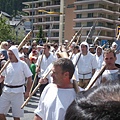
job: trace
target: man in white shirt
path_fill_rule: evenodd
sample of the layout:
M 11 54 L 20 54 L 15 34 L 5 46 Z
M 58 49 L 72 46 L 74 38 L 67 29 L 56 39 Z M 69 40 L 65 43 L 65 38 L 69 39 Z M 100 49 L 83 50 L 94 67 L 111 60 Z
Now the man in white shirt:
M 78 80 L 79 78 L 79 82 L 78 83 L 80 87 L 85 88 L 88 84 L 92 76 L 97 68 L 97 62 L 94 55 L 93 54 L 89 52 L 89 46 L 87 42 L 82 42 L 80 45 L 80 53 L 77 54 L 73 60 L 73 62 L 76 67 L 75 75 L 77 76 L 75 76 Z
M 103 50 L 101 46 L 97 46 L 96 51 L 95 57 L 97 61 L 98 67 L 98 69 L 101 69 L 103 61 Z
M 53 63 L 52 73 L 51 75 L 53 78 L 53 83 L 48 84 L 43 91 L 41 95 L 39 103 L 37 109 L 35 111 L 35 115 L 34 120 L 64 120 L 64 116 L 67 108 L 71 103 L 74 99 L 76 95 L 75 91 L 73 87 L 73 84 L 71 83 L 71 79 L 73 75 L 75 69 L 73 64 L 71 60 L 66 58 L 59 58 L 58 60 Z M 40 83 L 43 83 L 47 82 L 47 78 L 40 80 Z M 80 90 L 82 90 L 81 88 Z
M 48 44 L 44 44 L 43 46 L 44 52 L 43 56 L 41 55 L 39 56 L 37 61 L 36 64 L 37 68 L 36 66 L 36 72 L 38 72 L 38 79 L 42 77 L 43 75 L 43 74 L 49 65 L 55 61 L 57 59 L 52 55 L 54 54 L 50 53 L 50 45 Z M 48 83 L 45 84 L 40 86 L 40 94 L 41 94 L 44 88 Z M 41 64 L 39 63 L 41 62 Z M 40 64 L 40 67 L 39 65 Z
M 10 62 L 6 68 L 5 68 L 0 77 L 0 81 L 1 83 L 4 79 L 4 85 L 2 94 L 0 98 L 0 120 L 6 120 L 5 117 L 6 113 L 7 114 L 10 107 L 11 105 L 12 107 L 12 112 L 14 120 L 20 120 L 20 117 L 23 117 L 24 111 L 25 110 L 21 109 L 21 105 L 23 104 L 24 100 L 24 94 L 22 93 L 26 93 L 25 94 L 26 99 L 29 95 L 30 88 L 32 83 L 32 74 L 28 66 L 24 61 L 20 60 L 18 52 L 18 48 L 15 46 L 11 46 L 8 50 L 8 55 Z M 25 90 L 24 83 L 25 85 L 25 78 L 27 78 L 27 88 L 25 92 Z

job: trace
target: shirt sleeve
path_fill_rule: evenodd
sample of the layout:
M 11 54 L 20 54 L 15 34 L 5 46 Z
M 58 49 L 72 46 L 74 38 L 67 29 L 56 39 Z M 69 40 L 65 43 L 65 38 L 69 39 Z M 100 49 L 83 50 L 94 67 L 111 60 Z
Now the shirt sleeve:
M 35 110 L 34 113 L 41 117 L 43 120 L 44 116 L 44 108 L 45 110 L 44 102 L 45 94 L 46 96 L 47 92 L 49 89 L 50 84 L 48 84 L 44 89 L 42 93 L 39 101 L 38 106 Z
M 28 65 L 24 62 L 23 63 L 23 69 L 25 77 L 27 77 L 27 78 L 33 75 L 32 74 L 32 73 Z

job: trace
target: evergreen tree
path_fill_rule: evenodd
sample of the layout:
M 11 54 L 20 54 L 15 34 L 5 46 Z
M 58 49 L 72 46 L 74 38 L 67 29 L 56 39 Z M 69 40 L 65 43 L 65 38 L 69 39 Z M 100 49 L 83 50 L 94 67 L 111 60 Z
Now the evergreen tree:
M 13 40 L 15 37 L 14 32 L 12 30 L 11 26 L 8 24 L 6 24 L 6 20 L 0 17 L 0 41 L 5 41 L 9 39 Z
M 6 12 L 7 13 L 13 17 L 14 16 L 18 15 L 19 13 L 23 13 L 22 10 L 24 7 L 25 6 L 21 3 L 24 2 L 35 1 L 33 0 L 0 0 L 0 11 Z
M 40 43 L 42 46 L 42 42 L 45 43 L 46 39 L 45 40 L 44 34 L 42 28 L 42 26 L 39 26 L 39 32 L 37 34 L 37 43 Z

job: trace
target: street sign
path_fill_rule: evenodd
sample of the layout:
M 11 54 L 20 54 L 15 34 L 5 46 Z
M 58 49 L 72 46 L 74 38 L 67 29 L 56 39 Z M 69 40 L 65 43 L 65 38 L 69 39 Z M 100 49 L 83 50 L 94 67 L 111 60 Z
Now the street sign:
M 108 40 L 101 40 L 101 46 L 103 46 L 103 45 L 108 43 Z

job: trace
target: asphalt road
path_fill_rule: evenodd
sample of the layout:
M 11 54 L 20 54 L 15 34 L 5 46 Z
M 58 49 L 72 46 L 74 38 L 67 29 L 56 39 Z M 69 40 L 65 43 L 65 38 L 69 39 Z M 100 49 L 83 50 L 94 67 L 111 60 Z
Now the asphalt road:
M 37 93 L 37 96 L 32 96 L 32 97 L 29 101 L 27 105 L 23 108 L 24 110 L 24 117 L 20 119 L 23 120 L 33 120 L 34 116 L 34 111 L 37 107 L 39 100 L 39 96 Z M 13 120 L 12 114 L 12 110 L 10 109 L 9 113 L 7 115 L 6 119 L 9 120 Z

